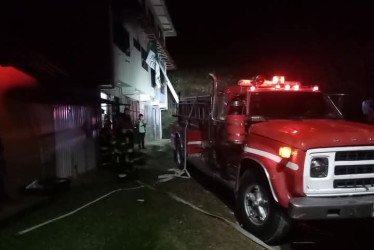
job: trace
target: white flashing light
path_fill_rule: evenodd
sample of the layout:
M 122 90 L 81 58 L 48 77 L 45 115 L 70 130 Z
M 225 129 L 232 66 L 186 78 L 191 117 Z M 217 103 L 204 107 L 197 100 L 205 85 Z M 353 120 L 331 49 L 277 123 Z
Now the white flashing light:
M 255 86 L 251 86 L 250 89 L 251 91 L 255 91 L 256 87 L 255 89 Z
M 245 85 L 250 85 L 251 83 L 251 81 L 249 80 L 241 79 L 243 80 L 239 80 L 238 85 L 242 86 Z
M 288 85 L 285 85 L 285 90 L 290 90 L 290 85 L 286 84 Z
M 284 84 L 285 82 L 285 77 L 283 76 L 273 76 L 273 81 L 272 79 L 273 84 L 280 84 L 278 83 Z
M 298 85 L 294 85 L 293 88 L 295 90 L 299 90 L 300 86 Z
M 319 91 L 319 87 L 318 86 L 314 86 L 313 89 L 313 91 Z
M 272 80 L 274 84 L 278 83 L 279 79 L 278 76 L 273 76 L 273 80 Z

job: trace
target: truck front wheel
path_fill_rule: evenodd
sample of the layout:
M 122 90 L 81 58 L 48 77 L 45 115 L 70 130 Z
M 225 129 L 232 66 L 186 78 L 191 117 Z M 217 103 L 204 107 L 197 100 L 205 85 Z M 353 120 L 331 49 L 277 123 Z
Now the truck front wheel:
M 290 229 L 290 220 L 274 200 L 271 193 L 267 180 L 263 175 L 253 173 L 246 171 L 240 180 L 240 185 L 236 202 L 236 215 L 239 221 L 244 228 L 268 244 L 275 244 L 281 242 L 286 236 Z

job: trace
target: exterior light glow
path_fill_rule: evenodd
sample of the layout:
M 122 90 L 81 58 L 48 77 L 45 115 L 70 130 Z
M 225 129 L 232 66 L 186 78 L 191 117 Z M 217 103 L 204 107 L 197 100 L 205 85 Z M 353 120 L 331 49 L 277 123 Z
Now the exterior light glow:
M 273 76 L 273 81 L 272 79 L 273 84 L 282 83 L 283 85 L 285 81 L 285 77 L 283 76 Z
M 278 83 L 279 81 L 279 80 L 278 76 L 273 76 L 273 80 L 272 80 L 274 84 Z
M 255 91 L 256 88 L 253 86 L 251 86 L 250 89 L 251 91 Z
M 290 158 L 292 153 L 292 151 L 290 147 L 280 147 L 279 150 L 279 155 L 283 158 Z
M 294 85 L 293 88 L 295 90 L 299 90 L 300 86 L 298 85 Z
M 242 86 L 243 85 L 247 85 L 251 84 L 251 81 L 250 80 L 246 80 L 242 79 L 244 80 L 239 80 L 238 85 Z
M 318 86 L 314 86 L 313 89 L 313 91 L 318 91 L 319 89 L 319 87 Z
M 285 85 L 285 90 L 289 90 L 290 89 L 290 85 L 286 84 L 288 85 Z
M 280 89 L 280 85 L 278 83 L 275 87 L 276 89 Z

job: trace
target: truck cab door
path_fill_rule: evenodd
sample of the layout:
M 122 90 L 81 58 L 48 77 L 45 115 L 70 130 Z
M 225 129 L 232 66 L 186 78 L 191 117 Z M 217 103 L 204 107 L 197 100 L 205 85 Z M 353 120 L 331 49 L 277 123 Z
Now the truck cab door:
M 210 164 L 213 170 L 219 170 L 224 163 L 224 159 L 222 155 L 222 147 L 226 139 L 225 129 L 226 113 L 226 100 L 225 95 L 221 94 L 217 96 L 215 113 L 214 115 L 215 119 L 210 127 L 210 139 L 212 147 L 211 148 Z

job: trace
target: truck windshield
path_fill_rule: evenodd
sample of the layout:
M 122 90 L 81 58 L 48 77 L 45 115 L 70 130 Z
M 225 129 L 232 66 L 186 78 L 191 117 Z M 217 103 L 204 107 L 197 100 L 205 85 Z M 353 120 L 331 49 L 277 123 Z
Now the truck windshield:
M 267 119 L 341 119 L 342 116 L 330 100 L 321 93 L 309 92 L 283 92 L 266 92 L 252 93 L 250 99 L 250 115 L 258 116 L 262 116 Z

